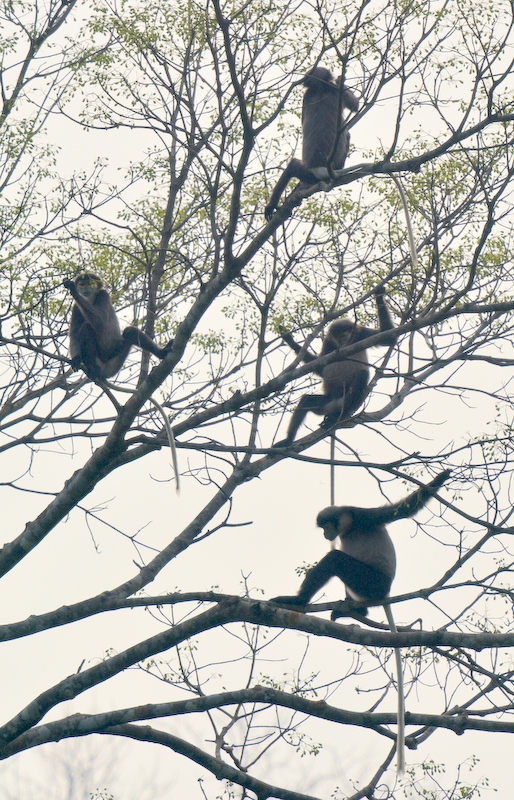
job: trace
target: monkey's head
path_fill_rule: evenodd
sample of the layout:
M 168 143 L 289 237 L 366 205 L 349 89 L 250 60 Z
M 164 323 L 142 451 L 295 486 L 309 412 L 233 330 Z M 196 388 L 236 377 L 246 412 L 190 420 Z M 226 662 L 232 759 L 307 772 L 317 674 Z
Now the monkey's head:
M 338 536 L 343 536 L 349 532 L 354 525 L 354 518 L 352 512 L 351 507 L 343 507 L 331 506 L 320 511 L 317 517 L 317 525 L 323 529 L 325 538 L 332 541 Z
M 347 318 L 342 318 L 333 322 L 329 327 L 326 338 L 331 339 L 337 348 L 341 347 L 350 343 L 354 331 L 356 326 L 356 323 Z
M 84 297 L 89 299 L 97 294 L 99 290 L 103 288 L 103 283 L 100 277 L 93 273 L 89 272 L 83 272 L 76 276 L 74 280 L 75 286 L 78 292 Z
M 332 73 L 329 69 L 317 66 L 312 68 L 307 72 L 302 80 L 303 85 L 309 88 L 320 89 L 329 85 L 335 86 Z

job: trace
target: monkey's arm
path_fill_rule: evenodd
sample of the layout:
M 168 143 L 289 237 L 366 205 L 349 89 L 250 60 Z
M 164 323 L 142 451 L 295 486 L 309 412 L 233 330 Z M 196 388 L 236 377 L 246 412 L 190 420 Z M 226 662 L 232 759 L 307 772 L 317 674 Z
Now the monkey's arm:
M 285 331 L 281 330 L 280 332 L 282 336 L 284 342 L 287 343 L 296 354 L 302 354 L 302 359 L 305 363 L 309 363 L 317 359 L 319 357 L 312 354 L 307 350 L 303 347 L 298 344 L 293 338 L 291 334 Z
M 434 494 L 436 490 L 440 487 L 447 481 L 451 474 L 451 470 L 444 470 L 425 486 L 418 488 L 418 490 L 394 504 L 374 509 L 362 509 L 363 512 L 369 512 L 370 520 L 377 524 L 387 524 L 400 519 L 412 517 L 420 511 Z
M 391 331 L 390 335 L 384 342 L 384 344 L 391 345 L 396 341 L 396 335 L 394 329 L 394 323 L 389 310 L 385 301 L 385 290 L 383 286 L 379 286 L 374 291 L 376 302 L 380 328 L 380 332 Z
M 352 344 L 380 333 L 390 332 L 388 336 L 381 342 L 380 346 L 388 346 L 394 344 L 397 338 L 394 323 L 385 301 L 385 291 L 383 286 L 378 286 L 373 292 L 375 296 L 379 321 L 379 329 L 358 325 L 352 336 Z
M 109 293 L 104 289 L 100 289 L 96 294 L 94 303 L 92 303 L 78 292 L 74 282 L 70 280 L 65 280 L 62 285 L 69 291 L 84 317 L 94 328 L 99 324 L 104 324 L 114 317 L 115 313 L 110 298 Z
M 304 166 L 302 162 L 298 158 L 293 158 L 284 170 L 273 190 L 272 194 L 265 208 L 265 217 L 268 222 L 272 219 L 274 213 L 277 207 L 281 196 L 289 182 L 294 178 L 298 179 L 303 183 L 310 185 L 317 183 L 319 179 L 315 177 L 312 171 Z
M 291 334 L 283 330 L 280 331 L 283 341 L 287 343 L 296 354 L 302 353 L 302 359 L 307 363 L 317 358 L 300 346 L 293 338 Z
M 84 323 L 84 317 L 76 304 L 72 307 L 69 336 L 70 338 L 69 347 L 72 371 L 79 370 L 82 362 L 81 351 L 81 341 L 80 332 L 81 328 Z
M 343 105 L 350 110 L 356 112 L 359 107 L 359 100 L 355 94 L 350 89 L 343 85 L 342 93 L 342 97 Z

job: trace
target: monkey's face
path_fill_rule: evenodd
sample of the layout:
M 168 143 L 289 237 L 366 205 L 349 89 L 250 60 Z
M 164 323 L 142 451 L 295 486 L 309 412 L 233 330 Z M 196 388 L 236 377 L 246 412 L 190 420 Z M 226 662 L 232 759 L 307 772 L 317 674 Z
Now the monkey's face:
M 92 273 L 84 273 L 75 278 L 75 285 L 77 290 L 84 298 L 89 299 L 96 296 L 97 292 L 102 288 L 103 284 L 100 278 Z
M 339 348 L 350 343 L 355 326 L 356 325 L 347 319 L 341 319 L 333 323 L 328 330 L 327 337 L 331 339 L 336 347 Z
M 330 70 L 326 68 L 317 66 L 310 69 L 302 79 L 302 84 L 308 88 L 321 89 L 328 85 L 335 86 L 333 76 Z
M 334 541 L 338 535 L 338 530 L 337 526 L 336 526 L 331 523 L 327 523 L 324 527 L 324 536 L 327 540 Z
M 331 541 L 335 540 L 337 536 L 343 536 L 353 527 L 353 518 L 351 513 L 344 507 L 331 506 L 324 509 L 318 514 L 317 521 L 317 525 L 324 529 L 324 537 Z

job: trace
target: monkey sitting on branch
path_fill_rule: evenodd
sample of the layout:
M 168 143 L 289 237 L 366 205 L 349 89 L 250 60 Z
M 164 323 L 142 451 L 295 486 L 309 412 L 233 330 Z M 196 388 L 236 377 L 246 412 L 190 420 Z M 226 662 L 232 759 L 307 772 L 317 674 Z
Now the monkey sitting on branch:
M 334 171 L 342 169 L 349 151 L 350 138 L 343 116 L 343 108 L 358 111 L 358 100 L 351 90 L 344 86 L 341 77 L 334 79 L 330 69 L 317 66 L 308 71 L 301 82 L 306 88 L 304 95 L 302 109 L 302 160 L 292 158 L 276 184 L 265 210 L 265 218 L 270 221 L 278 205 L 281 196 L 291 178 L 298 178 L 302 184 L 311 185 L 330 177 L 329 168 Z
M 365 603 L 382 604 L 388 596 L 396 570 L 396 558 L 394 546 L 385 526 L 400 519 L 412 517 L 420 511 L 435 493 L 450 477 L 450 470 L 445 470 L 435 477 L 432 481 L 396 503 L 374 508 L 362 508 L 350 506 L 331 506 L 320 511 L 317 517 L 317 526 L 323 528 L 325 538 L 333 542 L 339 536 L 341 550 L 332 550 L 315 566 L 308 570 L 297 595 L 275 597 L 271 601 L 280 605 L 306 606 L 317 592 L 333 577 L 339 577 L 345 585 L 347 598 L 364 603 L 363 607 L 354 611 L 365 616 L 369 612 Z
M 110 391 L 105 381 L 117 373 L 122 367 L 133 345 L 137 346 L 162 360 L 172 348 L 173 339 L 163 348 L 158 347 L 147 334 L 132 326 L 125 328 L 122 332 L 108 292 L 103 287 L 103 283 L 99 276 L 90 272 L 85 272 L 78 275 L 73 281 L 65 280 L 62 285 L 69 290 L 74 300 L 69 331 L 71 365 L 73 370 L 83 369 L 88 377 L 102 386 L 119 412 L 120 406 Z M 180 485 L 176 447 L 173 432 L 165 411 L 155 398 L 150 396 L 150 400 L 162 417 L 171 451 L 177 491 Z
M 345 584 L 346 598 L 364 604 L 352 612 L 366 616 L 368 612 L 367 604 L 383 604 L 392 633 L 397 633 L 392 612 L 387 600 L 396 570 L 396 557 L 394 545 L 385 526 L 397 520 L 412 517 L 420 511 L 435 492 L 450 476 L 450 470 L 445 470 L 425 486 L 396 503 L 375 508 L 361 508 L 350 506 L 329 506 L 318 514 L 317 525 L 323 529 L 325 538 L 333 542 L 339 536 L 341 550 L 331 550 L 318 564 L 307 571 L 297 595 L 273 597 L 271 602 L 288 607 L 305 606 L 318 591 L 333 577 L 338 577 Z M 405 717 L 402 664 L 400 651 L 397 647 L 395 651 L 397 669 L 398 701 L 397 763 L 399 776 L 404 773 L 405 765 L 404 743 L 405 735 Z M 335 611 L 331 615 L 332 620 L 343 615 Z
M 102 280 L 96 274 L 85 272 L 77 276 L 74 281 L 66 280 L 62 285 L 69 290 L 74 300 L 69 331 L 71 364 L 74 371 L 83 368 L 89 378 L 95 382 L 104 380 L 114 375 L 121 369 L 133 344 L 161 359 L 165 357 L 173 345 L 173 339 L 163 348 L 158 347 L 147 334 L 134 327 L 128 327 L 122 332 L 108 292 L 104 289 Z
M 323 379 L 323 395 L 304 395 L 292 415 L 286 438 L 274 445 L 273 449 L 291 445 L 308 411 L 324 417 L 322 428 L 330 429 L 339 422 L 352 416 L 362 404 L 366 397 L 370 375 L 366 348 L 348 357 L 342 353 L 337 359 L 322 367 L 314 367 L 313 371 Z M 396 342 L 396 334 L 390 313 L 384 299 L 385 291 L 382 285 L 374 289 L 380 326 L 379 330 L 360 325 L 346 318 L 334 321 L 329 328 L 319 355 L 315 357 L 295 342 L 290 334 L 284 334 L 282 339 L 297 353 L 301 353 L 304 363 L 311 363 L 322 357 L 382 332 L 390 331 L 390 335 L 379 344 L 388 346 Z

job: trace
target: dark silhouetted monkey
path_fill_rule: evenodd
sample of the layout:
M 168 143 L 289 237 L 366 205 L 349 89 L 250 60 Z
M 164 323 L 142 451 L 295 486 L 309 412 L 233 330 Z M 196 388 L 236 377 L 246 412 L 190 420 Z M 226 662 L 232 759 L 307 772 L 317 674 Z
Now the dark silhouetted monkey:
M 350 89 L 341 86 L 341 78 L 334 79 L 330 69 L 317 66 L 308 71 L 301 82 L 306 88 L 303 99 L 302 114 L 302 160 L 293 158 L 285 169 L 275 187 L 265 210 L 265 219 L 270 220 L 289 181 L 293 178 L 299 179 L 303 184 L 312 185 L 329 177 L 328 163 L 333 171 L 342 169 L 349 150 L 350 137 L 345 125 L 342 111 L 345 107 L 355 112 L 358 108 L 358 100 Z
M 450 471 L 446 469 L 425 486 L 396 503 L 376 508 L 362 508 L 350 506 L 333 506 L 325 508 L 318 514 L 317 525 L 323 529 L 325 538 L 332 541 L 339 537 L 341 550 L 333 549 L 315 566 L 308 570 L 297 595 L 274 597 L 271 602 L 286 606 L 305 606 L 318 591 L 333 577 L 339 577 L 344 584 L 347 598 L 364 604 L 353 612 L 367 615 L 367 603 L 384 604 L 391 630 L 396 632 L 393 616 L 387 600 L 396 570 L 396 558 L 394 546 L 385 526 L 397 520 L 413 516 L 422 509 L 433 494 L 450 476 Z M 404 748 L 404 731 L 405 721 L 402 671 L 400 654 L 397 649 L 398 689 L 398 731 L 397 738 L 398 772 L 402 775 L 405 767 Z M 332 619 L 336 619 L 340 614 L 333 612 Z
M 74 281 L 66 280 L 63 284 L 70 292 L 74 300 L 70 325 L 70 353 L 72 368 L 76 370 L 82 367 L 90 379 L 94 381 L 103 380 L 115 375 L 121 368 L 127 357 L 131 347 L 135 345 L 161 359 L 167 355 L 173 344 L 173 339 L 163 348 L 158 347 L 152 339 L 143 332 L 134 327 L 128 327 L 122 332 L 108 292 L 104 289 L 102 280 L 94 273 L 84 272 L 77 276 Z
M 339 422 L 352 416 L 362 404 L 366 396 L 369 379 L 369 368 L 366 348 L 348 357 L 344 355 L 324 366 L 312 370 L 323 379 L 323 395 L 304 395 L 293 413 L 286 438 L 275 444 L 273 448 L 289 446 L 293 441 L 306 415 L 310 411 L 325 418 L 321 426 L 330 429 Z M 340 349 L 373 336 L 380 332 L 391 331 L 390 335 L 381 345 L 389 345 L 395 343 L 396 337 L 391 316 L 384 299 L 385 291 L 383 287 L 378 287 L 374 292 L 376 299 L 380 327 L 379 330 L 363 326 L 346 318 L 334 321 L 329 328 L 319 355 L 315 356 L 306 351 L 302 356 L 304 362 L 309 363 Z M 301 353 L 302 349 L 289 334 L 285 334 L 282 339 L 297 353 Z
M 276 597 L 272 601 L 280 604 L 305 606 L 318 590 L 332 577 L 339 577 L 345 585 L 347 597 L 358 602 L 378 604 L 382 603 L 388 595 L 396 571 L 396 560 L 394 546 L 385 526 L 395 521 L 413 516 L 421 510 L 433 494 L 450 476 L 450 470 L 445 470 L 426 485 L 396 503 L 375 508 L 362 508 L 350 506 L 331 506 L 320 511 L 317 517 L 317 525 L 323 529 L 325 538 L 332 541 L 339 537 L 341 549 L 332 550 L 314 567 L 308 571 L 297 595 Z M 365 615 L 368 609 L 364 606 L 357 611 Z

